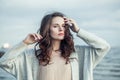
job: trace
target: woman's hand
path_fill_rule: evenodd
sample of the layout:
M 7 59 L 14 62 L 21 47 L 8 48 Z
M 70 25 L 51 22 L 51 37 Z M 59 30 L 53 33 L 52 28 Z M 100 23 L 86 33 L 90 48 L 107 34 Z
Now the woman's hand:
M 28 35 L 23 41 L 24 43 L 28 45 L 31 44 L 32 44 L 39 41 L 43 38 L 42 36 L 36 33 L 32 33 L 34 34 L 28 34 Z
M 69 19 L 65 17 L 64 18 L 65 24 L 69 25 L 71 30 L 72 30 L 72 31 L 77 33 L 79 30 L 80 29 L 77 24 L 73 19 Z

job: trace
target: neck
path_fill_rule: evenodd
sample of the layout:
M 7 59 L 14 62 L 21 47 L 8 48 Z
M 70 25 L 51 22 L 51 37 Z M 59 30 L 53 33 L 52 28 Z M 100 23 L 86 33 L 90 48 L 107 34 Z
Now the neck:
M 60 45 L 61 41 L 57 40 L 54 40 L 52 41 L 53 45 L 52 43 L 53 49 L 54 50 L 60 50 Z

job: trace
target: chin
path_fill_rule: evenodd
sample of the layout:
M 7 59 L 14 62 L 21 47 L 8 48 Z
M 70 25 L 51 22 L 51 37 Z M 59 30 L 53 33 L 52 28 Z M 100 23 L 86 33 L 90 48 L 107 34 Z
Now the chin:
M 64 40 L 64 38 L 58 38 L 58 40 Z
M 60 40 L 58 41 L 64 40 L 64 37 L 57 37 L 52 39 L 56 40 Z
M 61 37 L 60 40 L 63 40 L 64 38 L 65 37 Z
M 57 40 L 64 40 L 64 38 L 60 38 Z

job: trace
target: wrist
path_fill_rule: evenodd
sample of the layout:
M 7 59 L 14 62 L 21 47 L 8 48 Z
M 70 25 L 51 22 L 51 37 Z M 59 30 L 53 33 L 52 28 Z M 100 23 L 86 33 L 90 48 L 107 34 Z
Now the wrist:
M 80 29 L 81 28 L 77 28 L 76 31 L 76 33 L 78 33 Z
M 29 43 L 25 40 L 23 40 L 23 43 L 27 45 L 29 45 Z

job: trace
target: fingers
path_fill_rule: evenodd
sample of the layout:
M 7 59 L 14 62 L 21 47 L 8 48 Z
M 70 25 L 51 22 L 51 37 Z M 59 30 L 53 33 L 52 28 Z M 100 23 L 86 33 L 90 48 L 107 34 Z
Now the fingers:
M 37 41 L 41 40 L 43 38 L 40 34 L 34 33 L 29 35 L 33 36 L 34 40 Z
M 63 16 L 65 23 L 66 24 L 70 26 L 72 26 L 73 22 L 72 23 L 72 19 L 71 19 L 64 17 Z
M 33 33 L 34 34 L 30 34 L 22 41 L 26 44 L 32 44 L 41 40 L 42 38 L 43 37 L 39 34 Z
M 78 32 L 79 30 L 79 28 L 77 24 L 73 19 L 68 19 L 70 18 L 63 17 L 63 18 L 65 22 L 65 24 L 69 25 L 70 29 L 74 32 Z

